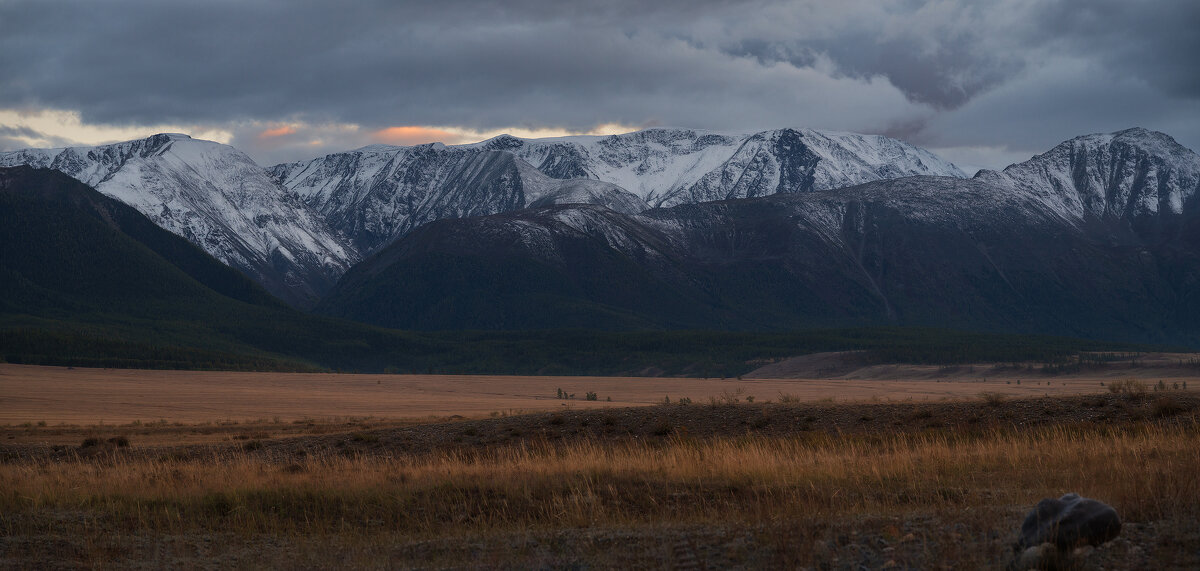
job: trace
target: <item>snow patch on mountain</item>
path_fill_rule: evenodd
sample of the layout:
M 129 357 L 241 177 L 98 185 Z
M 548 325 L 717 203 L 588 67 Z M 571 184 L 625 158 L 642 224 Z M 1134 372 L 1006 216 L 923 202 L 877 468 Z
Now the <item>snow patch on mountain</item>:
M 563 180 L 549 177 L 522 160 L 518 160 L 518 169 L 521 174 L 526 207 L 541 207 L 566 204 L 586 204 L 603 206 L 624 214 L 637 214 L 651 207 L 637 196 L 612 183 L 592 179 L 576 178 Z

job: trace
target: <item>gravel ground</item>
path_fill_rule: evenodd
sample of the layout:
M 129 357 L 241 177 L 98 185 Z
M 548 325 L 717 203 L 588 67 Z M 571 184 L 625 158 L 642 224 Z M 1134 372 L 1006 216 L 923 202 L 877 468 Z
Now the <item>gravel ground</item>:
M 992 526 L 953 521 L 953 514 L 912 514 L 893 518 L 866 517 L 840 523 L 817 519 L 760 526 L 657 526 L 641 528 L 589 528 L 421 540 L 398 536 L 385 541 L 338 535 L 319 538 L 220 533 L 160 534 L 112 534 L 98 541 L 68 534 L 10 535 L 0 537 L 0 568 L 70 569 L 95 566 L 134 569 L 185 568 L 210 569 L 245 568 L 377 568 L 688 569 L 956 569 L 943 561 L 970 562 L 977 568 L 1003 569 L 1011 560 L 1009 547 L 1016 534 L 998 534 Z M 1200 569 L 1200 523 L 1193 521 L 1128 523 L 1118 538 L 1100 547 L 1079 549 L 1070 560 L 1075 570 Z M 1017 523 L 1023 516 L 1020 509 L 996 510 L 993 516 Z M 79 514 L 46 514 L 46 525 L 63 524 L 63 519 L 78 518 Z M 1159 552 L 1173 553 L 1174 560 L 1164 561 Z

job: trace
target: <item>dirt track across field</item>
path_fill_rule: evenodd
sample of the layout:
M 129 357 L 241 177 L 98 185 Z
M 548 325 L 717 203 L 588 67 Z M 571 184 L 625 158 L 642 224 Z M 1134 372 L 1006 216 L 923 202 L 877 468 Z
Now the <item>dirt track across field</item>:
M 794 400 L 815 401 L 830 399 L 838 401 L 935 401 L 978 397 L 987 391 L 1014 397 L 1095 393 L 1107 390 L 1101 383 L 1132 375 L 1154 383 L 1161 369 L 1112 369 L 1089 374 L 1049 376 L 1031 371 L 996 371 L 985 366 L 946 368 L 890 365 L 890 376 L 877 369 L 867 378 L 852 378 L 854 374 L 831 378 L 731 379 L 331 374 L 166 371 L 71 368 L 0 364 L 0 424 L 45 423 L 79 424 L 144 422 L 168 419 L 172 422 L 194 423 L 233 420 L 279 419 L 283 421 L 345 417 L 412 418 L 456 416 L 481 417 L 489 414 L 654 404 L 686 397 L 700 404 L 715 399 L 779 401 L 783 394 Z M 559 388 L 576 398 L 565 401 L 556 397 Z M 597 401 L 584 400 L 587 392 L 596 392 Z M 1182 377 L 1171 375 L 1167 383 L 1182 381 Z

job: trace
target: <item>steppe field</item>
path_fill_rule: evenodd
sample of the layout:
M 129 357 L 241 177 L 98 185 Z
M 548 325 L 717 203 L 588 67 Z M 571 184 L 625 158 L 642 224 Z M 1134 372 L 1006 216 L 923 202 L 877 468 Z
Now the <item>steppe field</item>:
M 1021 519 L 1039 499 L 1074 492 L 1112 504 L 1125 520 L 1121 535 L 1109 544 L 1072 553 L 1070 564 L 1083 569 L 1200 569 L 1200 381 L 1190 356 L 1157 354 L 1056 375 L 1021 364 L 956 366 L 859 365 L 837 353 L 779 362 L 737 379 L 437 376 L 142 371 L 0 365 L 0 568 L 343 568 L 668 568 L 957 569 L 1006 567 Z
M 861 365 L 846 357 L 850 353 L 824 353 L 777 362 L 738 378 L 494 376 L 181 371 L 77 368 L 0 364 L 0 424 L 40 423 L 81 425 L 162 422 L 187 424 L 281 419 L 286 421 L 354 417 L 397 419 L 425 419 L 458 415 L 469 417 L 564 409 L 641 406 L 688 398 L 694 402 L 784 400 L 854 402 L 904 401 L 925 402 L 976 398 L 983 392 L 1019 397 L 1106 393 L 1105 383 L 1130 378 L 1153 384 L 1162 379 L 1177 382 L 1200 376 L 1200 366 L 1179 364 L 1197 361 L 1192 355 L 1156 354 L 1138 356 L 1137 367 L 1124 363 L 1068 374 L 1046 375 L 1031 364 L 1026 368 L 1016 364 L 939 367 L 920 365 Z M 576 397 L 559 399 L 559 389 Z M 586 400 L 589 392 L 595 393 L 596 401 Z

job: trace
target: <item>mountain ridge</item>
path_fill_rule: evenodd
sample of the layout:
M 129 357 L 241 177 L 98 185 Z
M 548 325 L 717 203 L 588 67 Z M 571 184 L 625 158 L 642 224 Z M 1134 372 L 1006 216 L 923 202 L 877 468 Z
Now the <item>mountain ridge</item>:
M 556 191 L 531 189 L 554 187 L 553 180 L 575 180 L 573 184 L 608 185 L 601 193 L 596 187 L 584 194 L 590 202 L 629 212 L 642 205 L 655 206 L 785 192 L 803 192 L 887 177 L 934 173 L 965 177 L 957 168 L 925 150 L 882 136 L 786 129 L 735 136 L 687 129 L 649 129 L 621 135 L 521 139 L 507 134 L 464 145 L 427 144 L 412 146 L 371 145 L 352 151 L 269 167 L 275 179 L 329 219 L 369 253 L 427 221 L 442 218 L 492 214 L 548 203 L 537 192 L 553 195 Z M 474 167 L 481 157 L 497 151 L 512 155 L 514 165 L 498 172 Z M 491 174 L 469 191 L 457 183 L 468 178 L 462 172 Z M 442 204 L 430 204 L 428 188 L 442 188 L 437 197 L 459 197 Z
M 250 157 L 232 147 L 179 134 L 161 134 L 143 139 L 93 147 L 71 147 L 55 149 L 29 149 L 0 154 L 0 166 L 27 165 L 57 169 L 142 212 L 161 227 L 192 241 L 225 263 L 243 271 L 276 295 L 303 308 L 312 305 L 359 256 L 357 252 L 290 194 L 276 184 Z
M 1024 183 L 1013 172 L 1061 173 L 1064 166 L 1055 150 L 1009 168 L 1009 176 L 986 174 L 970 179 L 921 176 L 876 181 L 840 189 L 678 205 L 630 216 L 583 205 L 530 209 L 471 220 L 446 220 L 422 227 L 355 267 L 318 307 L 318 311 L 384 325 L 428 329 L 484 328 L 515 329 L 597 324 L 616 329 L 697 327 L 758 330 L 879 325 L 924 326 L 1197 344 L 1200 331 L 1200 205 L 1191 189 L 1191 168 L 1199 159 L 1192 151 L 1144 155 L 1121 149 L 1142 139 L 1163 140 L 1158 134 L 1137 130 L 1113 136 L 1117 150 L 1090 145 L 1084 155 L 1130 158 L 1109 163 L 1122 174 L 1111 196 L 1144 196 L 1148 187 L 1181 201 L 1179 208 L 1148 213 L 1137 209 L 1074 212 L 1061 208 L 1066 200 L 1093 187 Z M 589 280 L 620 283 L 616 297 L 579 286 Z M 402 298 L 402 308 L 389 314 L 366 311 Z M 441 260 L 436 276 L 422 268 Z
M 1200 190 L 1200 156 L 1163 133 L 1136 127 L 1111 133 L 1097 133 L 1072 138 L 1026 161 L 1011 165 L 1000 171 L 983 170 L 976 174 L 975 178 L 1036 194 L 1047 206 L 1056 209 L 1067 219 L 1103 218 L 1134 219 L 1161 214 L 1183 214 L 1184 207 Z
M 23 164 L 58 169 L 141 211 L 163 227 L 194 242 L 219 259 L 249 275 L 274 294 L 301 308 L 312 307 L 354 262 L 417 227 L 433 220 L 481 215 L 565 203 L 599 204 L 631 215 L 651 207 L 643 197 L 617 183 L 634 186 L 658 205 L 779 192 L 802 192 L 859 180 L 927 172 L 962 174 L 956 168 L 924 150 L 880 136 L 784 129 L 739 136 L 684 129 L 652 129 L 623 135 L 524 140 L 505 135 L 472 144 L 448 146 L 440 143 L 403 147 L 373 145 L 308 161 L 263 168 L 234 147 L 170 133 L 109 145 L 0 152 L 0 167 Z M 649 189 L 656 181 L 669 185 L 664 191 Z
M 979 244 L 971 232 L 994 231 L 999 219 L 1051 240 L 1067 240 L 1077 256 L 1084 251 L 1100 256 L 1107 287 L 1126 280 L 1112 272 L 1118 258 L 1160 274 L 1144 293 L 1159 299 L 1189 300 L 1179 290 L 1193 279 L 1192 259 L 1200 247 L 1199 157 L 1164 134 L 1136 128 L 1072 138 L 1033 158 L 998 171 L 981 171 L 971 179 L 926 151 L 884 137 L 790 129 L 735 135 L 684 129 L 650 129 L 629 134 L 525 140 L 506 135 L 467 145 L 373 146 L 264 170 L 237 149 L 172 133 L 101 147 L 18 151 L 0 154 L 0 163 L 40 163 L 96 184 L 194 241 L 298 305 L 313 304 L 340 277 L 361 282 L 361 272 L 342 275 L 359 253 L 383 252 L 392 240 L 420 232 L 405 248 L 457 242 L 475 250 L 453 252 L 460 264 L 477 264 L 477 252 L 488 251 L 592 301 L 598 292 L 552 266 L 581 255 L 611 269 L 612 275 L 635 274 L 654 283 L 645 304 L 636 291 L 599 274 L 592 277 L 622 293 L 602 303 L 605 322 L 616 328 L 670 326 L 775 327 L 753 307 L 732 311 L 730 281 L 713 275 L 721 267 L 745 263 L 780 278 L 808 279 L 824 270 L 800 268 L 800 262 L 840 268 L 829 280 L 844 284 L 843 296 L 809 284 L 810 302 L 761 298 L 764 306 L 808 307 L 816 315 L 826 310 L 815 301 L 832 294 L 833 306 L 853 298 L 884 324 L 904 323 L 913 314 L 902 292 L 890 290 L 898 261 L 920 267 L 929 261 L 881 253 L 881 231 L 920 232 L 913 240 L 934 251 L 944 247 L 930 237 L 976 245 L 977 252 L 946 251 L 944 255 L 984 267 L 1003 288 L 995 294 L 1017 305 L 1033 294 L 1012 295 L 1023 281 L 997 259 L 1004 244 Z M 292 236 L 298 256 L 270 231 L 290 223 L 289 211 L 319 228 L 332 243 Z M 637 186 L 657 207 L 613 181 L 641 173 L 647 180 L 674 181 L 653 190 Z M 473 268 L 501 281 L 518 273 L 493 262 Z M 703 320 L 678 307 L 681 298 L 709 308 Z M 1070 264 L 1041 259 L 1039 271 L 1049 275 Z M 1044 246 L 1010 235 L 1029 250 L 1057 251 L 1058 243 Z M 269 251 L 239 265 L 228 253 Z M 915 169 L 954 174 L 891 178 Z M 465 270 L 431 258 L 428 263 L 465 277 Z M 783 297 L 794 294 L 780 283 L 762 285 Z M 439 222 L 513 212 L 487 221 Z M 857 177 L 874 179 L 858 185 L 825 189 Z M 1138 250 L 1149 266 L 1116 250 Z M 318 254 L 341 244 L 340 256 L 320 258 Z M 337 312 L 339 301 L 322 300 L 323 311 Z M 673 297 L 654 292 L 671 286 L 683 293 Z M 240 224 L 209 224 L 236 214 Z M 677 314 L 647 318 L 657 307 Z M 499 249 L 488 243 L 487 232 L 502 239 Z M 801 244 L 824 257 L 796 253 Z M 588 314 L 572 300 L 570 314 Z M 768 259 L 784 267 L 753 266 Z M 215 196 L 206 206 L 194 196 Z M 506 327 L 502 316 L 487 326 Z
M 5 230 L 9 232 L 37 232 L 54 227 L 61 232 L 83 232 L 82 225 L 93 223 L 127 237 L 147 251 L 139 253 L 130 250 L 130 256 L 143 256 L 149 253 L 161 258 L 189 278 L 223 296 L 249 304 L 271 307 L 283 307 L 280 302 L 236 270 L 211 257 L 185 239 L 163 229 L 128 205 L 99 193 L 57 170 L 19 166 L 0 169 L 0 194 L 7 206 Z M 30 250 L 30 241 L 18 234 L 8 234 L 5 269 L 25 276 L 13 283 L 33 284 L 27 276 L 44 274 L 58 284 L 85 294 L 88 289 L 111 285 L 103 282 L 89 283 L 78 270 L 89 262 L 78 250 L 71 253 L 78 258 L 56 278 L 42 271 L 54 267 L 58 260 L 46 261 L 45 257 Z M 126 286 L 117 289 L 135 288 L 142 282 L 165 293 L 154 280 L 129 279 L 128 271 L 134 269 L 118 263 L 105 270 L 106 275 L 122 279 Z M 54 207 L 64 219 L 51 224 Z M 89 248 L 97 255 L 105 255 L 107 248 Z M 145 294 L 134 294 L 134 298 L 142 298 Z M 43 283 L 38 289 L 50 287 Z

